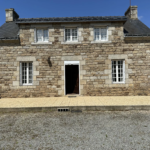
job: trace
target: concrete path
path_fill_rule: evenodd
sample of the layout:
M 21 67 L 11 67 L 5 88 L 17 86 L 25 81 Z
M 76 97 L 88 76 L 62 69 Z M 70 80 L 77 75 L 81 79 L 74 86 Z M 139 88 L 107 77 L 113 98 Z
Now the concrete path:
M 85 106 L 83 107 L 90 106 L 150 106 L 150 96 L 126 96 L 108 97 L 100 97 L 102 96 L 96 97 L 83 97 L 77 96 L 79 97 L 71 97 L 73 98 L 65 97 L 52 97 L 44 98 L 46 97 L 34 98 L 4 98 L 0 99 L 0 108 L 19 108 L 44 107 L 64 107 L 81 106 Z

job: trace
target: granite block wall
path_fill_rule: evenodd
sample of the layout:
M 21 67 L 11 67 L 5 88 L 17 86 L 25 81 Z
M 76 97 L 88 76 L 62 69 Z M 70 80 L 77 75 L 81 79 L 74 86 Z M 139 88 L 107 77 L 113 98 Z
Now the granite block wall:
M 49 29 L 49 42 L 46 44 L 39 44 L 34 42 L 34 28 L 40 28 L 42 25 L 24 25 L 20 26 L 20 41 L 16 43 L 8 42 L 4 44 L 0 42 L 0 94 L 2 98 L 7 97 L 41 97 L 64 96 L 64 61 L 68 61 L 72 60 L 76 61 L 80 61 L 80 95 L 85 96 L 127 96 L 146 95 L 150 95 L 150 40 L 144 39 L 124 39 L 123 28 L 122 23 L 110 24 L 112 23 L 98 24 L 89 24 L 85 23 L 83 24 L 77 24 L 79 31 L 79 41 L 76 43 L 72 43 L 68 44 L 64 42 L 64 27 L 68 26 L 69 27 L 74 25 L 68 24 L 54 24 L 44 25 L 44 27 Z M 29 60 L 32 61 L 34 66 L 33 77 L 33 85 L 29 86 L 19 86 L 19 63 Z M 116 84 L 112 83 L 111 68 L 111 60 L 115 59 L 125 60 L 125 84 Z M 109 38 L 108 42 L 98 43 L 94 42 L 93 33 L 93 27 L 98 26 L 105 26 L 108 25 L 108 34 Z

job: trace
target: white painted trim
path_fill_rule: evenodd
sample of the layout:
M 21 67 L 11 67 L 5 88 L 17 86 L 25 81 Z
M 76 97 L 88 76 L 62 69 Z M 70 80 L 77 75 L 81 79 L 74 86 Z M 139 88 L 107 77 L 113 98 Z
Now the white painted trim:
M 77 42 L 79 41 L 75 42 L 61 42 L 61 44 L 81 44 L 81 42 Z
M 44 33 L 42 28 L 42 42 L 46 42 L 44 40 Z
M 93 39 L 96 43 L 97 41 L 95 39 L 95 28 L 93 28 L 93 37 L 94 35 Z
M 78 66 L 79 62 L 80 61 L 64 61 L 64 64 L 67 65 L 76 65 L 77 64 Z
M 34 84 L 21 84 L 24 86 L 32 85 Z
M 115 65 L 116 69 L 116 83 L 120 83 L 118 81 L 118 61 L 116 61 L 116 67 Z M 114 81 L 114 83 L 115 83 L 115 82 Z
M 125 60 L 123 60 L 123 80 L 125 84 L 125 74 L 126 76 L 125 71 Z
M 94 39 L 95 40 L 90 43 L 108 43 L 112 41 L 108 41 L 108 26 L 106 27 L 101 27 L 99 28 L 99 32 L 100 36 L 99 34 L 99 40 L 96 40 L 95 37 L 95 29 L 99 27 L 95 27 L 93 28 L 94 30 L 94 35 L 93 33 Z M 105 40 L 101 40 L 101 29 L 104 29 L 102 28 L 106 28 L 106 33 L 107 31 L 106 35 L 107 33 L 107 39 Z
M 49 43 L 49 28 L 45 28 L 47 29 L 36 29 L 36 43 Z M 37 37 L 37 32 L 38 30 L 42 30 L 42 41 L 38 41 L 37 39 L 38 35 Z M 44 30 L 47 30 L 48 32 L 48 41 L 44 41 Z M 31 44 L 32 44 L 32 43 L 31 42 Z
M 66 84 L 65 73 L 66 75 L 65 70 L 65 60 L 64 62 L 64 95 L 66 95 Z
M 27 84 L 29 84 L 29 63 L 27 63 L 27 71 L 26 69 L 27 73 Z M 32 67 L 32 69 L 33 69 L 33 68 Z M 24 84 L 23 83 L 23 85 L 24 85 Z
M 64 28 L 64 40 L 65 43 L 70 43 L 71 42 L 75 43 L 79 42 L 78 39 L 78 28 Z M 77 40 L 75 41 L 72 40 L 72 29 L 77 29 Z M 65 34 L 66 31 L 65 30 L 68 29 L 70 30 L 70 41 L 66 41 L 65 37 L 66 39 Z M 62 44 L 63 44 L 63 43 L 62 42 Z
M 78 65 L 79 65 L 79 96 L 80 94 L 80 61 Z
M 64 43 L 63 41 L 64 44 L 66 40 L 65 37 L 65 27 L 63 28 L 64 32 L 64 41 L 63 39 Z M 62 45 L 62 42 L 61 43 Z
M 50 37 L 49 34 L 49 27 L 48 30 L 48 44 L 50 42 L 49 37 Z
M 111 77 L 112 75 L 112 61 L 116 61 L 116 79 L 117 81 L 115 82 L 113 82 L 113 76 L 112 79 L 112 84 L 125 84 L 125 60 L 123 60 L 123 82 L 118 82 L 118 62 L 119 61 L 122 59 L 118 59 L 116 60 L 111 60 Z
M 26 77 L 27 83 L 22 84 L 24 83 L 21 84 L 24 86 L 33 85 L 33 72 L 32 75 L 32 83 L 29 83 L 29 63 L 32 63 L 32 73 L 33 71 L 33 62 L 19 62 L 22 64 L 23 63 L 27 63 L 27 69 L 26 67 L 27 71 L 26 69 L 27 75 L 27 79 Z M 21 71 L 22 71 L 22 70 L 21 69 Z M 21 77 L 21 79 L 22 79 L 22 78 Z M 22 82 L 22 81 L 21 80 L 21 82 Z
M 79 31 L 77 26 L 77 42 L 79 42 L 79 32 L 78 34 Z
M 31 43 L 31 45 L 37 45 L 42 44 L 40 45 L 48 44 L 46 45 L 51 44 L 53 43 L 51 42 L 37 42 L 35 43 Z
M 107 41 L 109 41 L 109 38 L 108 35 L 109 37 L 108 33 L 108 29 L 109 27 L 107 25 Z
M 19 68 L 20 66 L 19 71 L 19 78 L 20 82 L 19 80 L 20 86 L 22 86 L 22 62 L 20 62 Z
M 34 43 L 38 42 L 37 41 L 37 31 L 35 27 L 34 32 Z
M 80 94 L 80 61 L 64 61 L 64 95 L 66 95 L 66 86 L 65 73 L 65 65 L 79 65 L 79 96 Z
M 112 41 L 91 41 L 91 43 L 112 43 Z

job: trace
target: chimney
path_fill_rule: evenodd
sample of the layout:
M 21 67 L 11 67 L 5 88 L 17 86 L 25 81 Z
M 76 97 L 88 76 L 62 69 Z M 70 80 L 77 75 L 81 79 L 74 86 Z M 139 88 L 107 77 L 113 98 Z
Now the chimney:
M 130 6 L 126 12 L 125 11 L 125 16 L 132 19 L 138 19 L 138 11 L 137 10 L 138 6 Z
M 6 15 L 6 22 L 10 22 L 14 21 L 19 18 L 19 15 L 15 12 L 16 11 L 12 8 L 8 9 L 5 9 Z

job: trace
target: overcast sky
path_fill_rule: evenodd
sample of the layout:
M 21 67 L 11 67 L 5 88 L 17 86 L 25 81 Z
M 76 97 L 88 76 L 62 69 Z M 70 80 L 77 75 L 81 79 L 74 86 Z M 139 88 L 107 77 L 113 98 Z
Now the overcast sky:
M 28 18 L 49 17 L 57 17 L 86 16 L 123 16 L 129 5 L 130 0 L 0 0 L 0 26 L 5 23 L 5 9 L 8 8 L 14 8 L 17 13 L 19 14 L 20 18 Z M 132 5 L 137 5 L 138 7 L 138 15 L 140 20 L 144 23 L 150 28 L 150 0 L 132 0 Z

